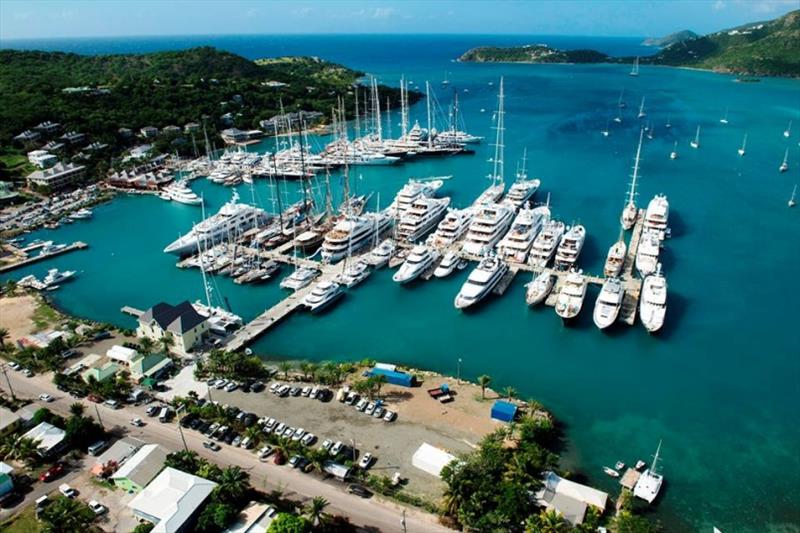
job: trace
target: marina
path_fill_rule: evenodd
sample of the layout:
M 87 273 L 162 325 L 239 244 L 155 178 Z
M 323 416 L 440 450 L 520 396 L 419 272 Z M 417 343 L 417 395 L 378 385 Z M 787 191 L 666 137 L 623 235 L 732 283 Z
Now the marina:
M 37 250 L 41 250 L 40 253 L 12 263 L 0 266 L 0 274 L 26 267 L 39 262 L 78 250 L 83 250 L 88 248 L 88 243 L 77 241 L 71 244 L 62 246 L 52 251 L 44 251 L 40 245 L 34 246 L 32 249 L 30 246 L 22 250 L 23 252 Z

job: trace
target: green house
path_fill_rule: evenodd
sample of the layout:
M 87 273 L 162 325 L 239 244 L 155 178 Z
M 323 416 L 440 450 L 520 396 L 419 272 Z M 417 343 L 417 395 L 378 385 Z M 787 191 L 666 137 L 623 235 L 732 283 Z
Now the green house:
M 150 354 L 148 355 L 139 357 L 133 360 L 130 364 L 130 369 L 131 377 L 137 380 L 149 378 L 157 378 L 167 369 L 172 365 L 172 360 L 161 354 Z
M 101 382 L 109 378 L 114 376 L 119 369 L 119 367 L 116 363 L 108 362 L 103 365 L 96 367 L 92 367 L 86 370 L 82 375 L 84 380 L 88 382 L 90 377 L 93 377 L 96 381 Z
M 111 477 L 114 485 L 129 493 L 138 493 L 146 487 L 156 476 L 163 468 L 167 455 L 166 449 L 156 444 L 148 444 L 141 447 L 134 455 L 127 459 L 117 471 Z

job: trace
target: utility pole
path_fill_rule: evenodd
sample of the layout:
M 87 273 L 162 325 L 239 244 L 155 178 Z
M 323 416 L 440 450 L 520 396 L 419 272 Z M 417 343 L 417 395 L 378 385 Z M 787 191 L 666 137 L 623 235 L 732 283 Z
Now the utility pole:
M 407 533 L 406 522 L 406 511 L 404 508 L 402 511 L 401 526 L 403 530 L 403 533 Z
M 181 438 L 185 451 L 189 452 L 188 448 L 183 431 L 182 432 L 182 427 L 181 422 L 185 416 L 180 419 L 179 419 L 177 424 L 180 434 Z
M 7 372 L 7 365 L 3 363 L 2 367 L 2 371 L 6 379 L 12 399 L 12 400 L 16 401 L 16 397 Z
M 96 414 L 98 421 L 102 428 L 105 430 L 104 424 L 103 424 L 98 407 L 96 403 L 94 403 Z
M 459 357 L 457 363 L 457 380 L 460 385 L 461 380 L 460 378 L 461 372 L 461 368 L 462 358 Z

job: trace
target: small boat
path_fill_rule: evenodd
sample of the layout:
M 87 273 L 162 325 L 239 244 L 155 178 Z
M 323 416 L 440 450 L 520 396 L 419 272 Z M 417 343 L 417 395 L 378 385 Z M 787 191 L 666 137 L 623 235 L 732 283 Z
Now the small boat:
M 645 117 L 646 116 L 645 107 L 645 97 L 642 97 L 642 99 L 639 110 L 638 115 L 637 115 L 640 119 Z
M 281 288 L 294 290 L 296 291 L 310 284 L 319 274 L 317 270 L 309 268 L 300 268 L 296 270 L 289 276 L 283 279 L 280 284 Z
M 747 133 L 746 135 L 745 133 L 743 140 L 742 146 L 738 149 L 738 152 L 739 156 L 744 156 L 746 152 Z
M 611 477 L 616 478 L 620 477 L 620 473 L 612 468 L 605 466 L 603 468 L 604 473 L 605 473 Z
M 543 271 L 537 275 L 535 275 L 531 282 L 526 287 L 526 301 L 527 305 L 532 306 L 536 305 L 544 301 L 551 292 L 556 283 L 556 277 L 547 271 Z
M 617 105 L 618 108 L 625 108 L 626 106 L 626 104 L 623 99 L 624 93 L 624 89 L 622 89 L 620 93 L 620 94 Z
M 796 199 L 797 185 L 795 184 L 790 200 L 788 202 L 788 207 L 791 208 L 796 206 Z
M 781 172 L 781 173 L 785 172 L 789 169 L 788 160 L 788 147 L 785 152 L 785 155 L 783 160 L 779 168 L 779 172 Z
M 695 149 L 699 148 L 700 142 L 700 125 L 697 126 L 696 134 L 695 138 L 691 141 L 690 142 L 690 146 Z
M 646 462 L 638 459 L 635 465 L 635 470 L 639 471 L 643 469 L 647 464 Z
M 639 58 L 640 57 L 636 56 L 633 64 L 632 69 L 629 74 L 631 76 L 635 77 L 639 75 Z
M 728 109 L 727 107 L 724 115 L 719 121 L 721 124 L 726 125 L 729 123 L 728 118 Z
M 665 126 L 666 129 L 670 129 L 671 127 L 670 117 L 668 116 L 666 121 Z
M 91 218 L 93 216 L 93 212 L 86 208 L 81 208 L 67 217 L 72 220 L 83 220 Z
M 618 471 L 619 471 L 625 468 L 625 463 L 621 461 L 617 461 L 615 465 L 615 469 Z
M 673 149 L 670 154 L 670 159 L 673 160 L 677 159 L 678 157 L 677 145 L 678 141 L 676 141 L 675 140 Z
M 608 137 L 609 135 L 609 122 L 608 119 L 606 125 L 605 129 L 601 130 L 601 135 L 604 137 Z
M 783 135 L 785 138 L 789 138 L 791 135 L 791 133 L 792 121 L 790 120 L 786 130 L 784 130 Z
M 457 267 L 460 261 L 460 260 L 456 253 L 452 251 L 448 251 L 444 256 L 442 260 L 435 270 L 433 275 L 438 278 L 444 278 L 450 275 Z
M 619 124 L 622 123 L 621 109 L 618 109 L 618 113 L 616 117 L 612 118 L 614 122 Z

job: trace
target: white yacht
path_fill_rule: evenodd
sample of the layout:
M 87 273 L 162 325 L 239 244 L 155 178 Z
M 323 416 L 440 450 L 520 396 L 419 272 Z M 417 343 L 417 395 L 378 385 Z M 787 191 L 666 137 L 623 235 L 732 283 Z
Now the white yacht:
M 672 160 L 676 160 L 679 156 L 677 149 L 677 147 L 678 141 L 674 141 L 674 144 L 673 149 L 670 153 L 670 159 Z
M 319 271 L 311 268 L 299 268 L 290 275 L 283 279 L 280 284 L 280 288 L 288 289 L 296 291 L 308 285 L 319 275 Z
M 56 244 L 52 241 L 48 241 L 41 247 L 38 255 L 43 256 L 56 253 L 63 250 L 68 246 L 65 244 Z
M 547 271 L 543 271 L 538 274 L 534 274 L 534 278 L 532 280 L 526 287 L 526 301 L 527 305 L 532 306 L 536 305 L 544 301 L 553 289 L 556 281 L 556 276 Z
M 698 125 L 696 130 L 696 134 L 694 138 L 690 141 L 690 146 L 695 149 L 699 148 L 700 144 L 700 131 L 701 127 Z
M 541 268 L 545 268 L 555 253 L 561 238 L 565 230 L 565 224 L 557 220 L 549 220 L 544 226 L 535 239 L 529 254 L 529 262 L 533 267 Z
M 623 301 L 625 292 L 621 281 L 615 277 L 609 277 L 604 283 L 596 301 L 593 314 L 593 319 L 596 326 L 602 330 L 607 328 L 615 322 L 619 314 Z
M 574 267 L 585 241 L 586 235 L 586 231 L 584 225 L 577 225 L 568 229 L 561 238 L 555 257 L 555 267 L 561 270 L 569 270 Z
M 795 207 L 796 203 L 796 198 L 797 186 L 795 183 L 792 194 L 788 202 L 788 207 L 790 208 Z
M 393 281 L 401 284 L 410 282 L 416 279 L 423 273 L 430 268 L 438 257 L 438 252 L 424 245 L 418 245 L 413 248 L 403 264 L 393 276 Z
M 399 218 L 409 209 L 416 200 L 420 198 L 431 197 L 441 188 L 444 182 L 442 179 L 417 180 L 411 179 L 407 184 L 403 186 L 397 194 L 393 202 L 388 209 Z
M 658 472 L 658 465 L 661 443 L 660 441 L 651 466 L 642 473 L 635 485 L 633 492 L 634 496 L 642 499 L 652 504 L 658 495 L 663 483 L 663 475 Z
M 538 178 L 531 180 L 518 180 L 510 186 L 506 194 L 505 201 L 510 202 L 514 208 L 518 209 L 532 199 L 539 188 L 541 182 Z
M 497 202 L 502 196 L 505 189 L 505 184 L 502 182 L 498 182 L 486 188 L 473 203 L 473 206 L 481 206 L 485 204 L 491 204 Z
M 450 145 L 455 144 L 478 144 L 482 142 L 483 137 L 470 134 L 466 132 L 458 130 L 459 131 L 446 130 L 436 134 L 435 142 L 441 144 L 446 144 Z
M 635 261 L 635 265 L 637 269 L 642 276 L 646 276 L 653 273 L 656 269 L 660 252 L 660 240 L 657 233 L 649 230 L 643 230 L 637 250 Z
M 457 295 L 455 299 L 454 304 L 457 309 L 464 309 L 477 303 L 490 293 L 503 277 L 508 269 L 507 264 L 497 257 L 493 256 L 488 256 L 483 258 L 477 266 L 470 274 Z
M 169 199 L 187 205 L 199 205 L 202 203 L 202 199 L 190 189 L 184 180 L 180 180 L 171 184 L 164 188 L 163 192 L 167 195 Z
M 604 268 L 604 275 L 607 277 L 614 277 L 619 276 L 623 267 L 627 250 L 627 246 L 623 238 L 621 238 L 611 246 L 608 252 Z
M 393 218 L 387 209 L 384 211 L 346 218 L 338 222 L 331 231 L 326 234 L 322 245 L 321 253 L 323 260 L 333 263 L 362 248 L 371 242 L 375 234 L 380 234 L 392 224 Z
M 313 313 L 320 312 L 344 295 L 344 289 L 337 283 L 329 281 L 320 281 L 313 289 L 303 300 L 303 304 Z
M 463 249 L 466 253 L 474 255 L 483 255 L 490 251 L 501 239 L 511 224 L 514 216 L 514 209 L 506 204 L 485 204 L 477 207 L 475 215 L 471 222 L 464 241 Z
M 449 276 L 458 266 L 460 259 L 456 253 L 452 251 L 448 251 L 444 256 L 442 260 L 435 270 L 433 275 L 438 278 L 443 278 Z
M 176 240 L 165 248 L 163 252 L 182 255 L 196 252 L 201 249 L 206 249 L 220 242 L 227 241 L 231 235 L 239 235 L 268 221 L 269 217 L 265 211 L 256 207 L 240 203 L 238 194 L 234 191 L 233 195 L 230 201 L 223 205 L 219 212 L 197 224 L 191 231 Z
M 555 310 L 558 316 L 562 318 L 562 321 L 566 322 L 576 317 L 581 310 L 585 297 L 588 283 L 582 272 L 573 270 L 567 275 L 563 285 L 560 290 L 555 306 Z
M 536 237 L 550 217 L 549 207 L 545 206 L 534 208 L 527 206 L 519 210 L 510 229 L 497 245 L 498 255 L 504 259 L 520 263 L 525 263 L 533 243 Z
M 436 247 L 445 247 L 451 245 L 463 236 L 466 232 L 475 214 L 475 208 L 457 209 L 449 208 L 446 214 L 442 220 L 438 225 L 434 233 L 428 237 L 427 242 Z
M 666 195 L 656 195 L 649 203 L 645 214 L 644 223 L 644 229 L 653 231 L 657 233 L 660 239 L 664 239 L 667 235 L 667 226 L 669 214 L 669 203 Z
M 77 271 L 60 271 L 57 269 L 49 269 L 45 278 L 41 281 L 45 288 L 47 288 L 55 286 L 74 277 Z
M 783 160 L 780 166 L 779 167 L 779 172 L 784 173 L 782 172 L 786 172 L 789 168 L 788 159 L 788 147 L 785 152 L 785 155 Z
M 199 300 L 191 304 L 198 314 L 208 319 L 211 329 L 220 333 L 224 334 L 231 330 L 239 327 L 244 323 L 240 316 L 222 308 L 204 304 Z
M 366 258 L 367 263 L 376 268 L 380 268 L 384 266 L 388 263 L 395 251 L 396 245 L 392 239 L 384 239 L 379 245 L 374 248 Z
M 640 301 L 640 318 L 643 324 L 649 333 L 654 333 L 661 329 L 665 319 L 667 295 L 667 282 L 661 271 L 661 264 L 659 263 L 654 274 L 646 276 L 642 285 L 642 291 Z
M 450 197 L 440 198 L 423 197 L 416 199 L 413 203 L 403 214 L 400 218 L 397 229 L 397 236 L 409 242 L 415 242 L 424 236 L 434 228 L 443 217 L 450 203 Z
M 738 151 L 739 156 L 744 156 L 746 152 L 747 134 L 744 134 L 743 142 L 741 146 L 738 150 L 737 153 Z
M 75 220 L 83 220 L 91 218 L 93 216 L 93 212 L 89 209 L 83 208 L 71 213 L 68 218 Z
M 336 282 L 347 288 L 351 288 L 357 285 L 366 279 L 370 273 L 369 266 L 366 261 L 362 260 L 350 262 L 345 268 L 343 272 L 336 278 Z

